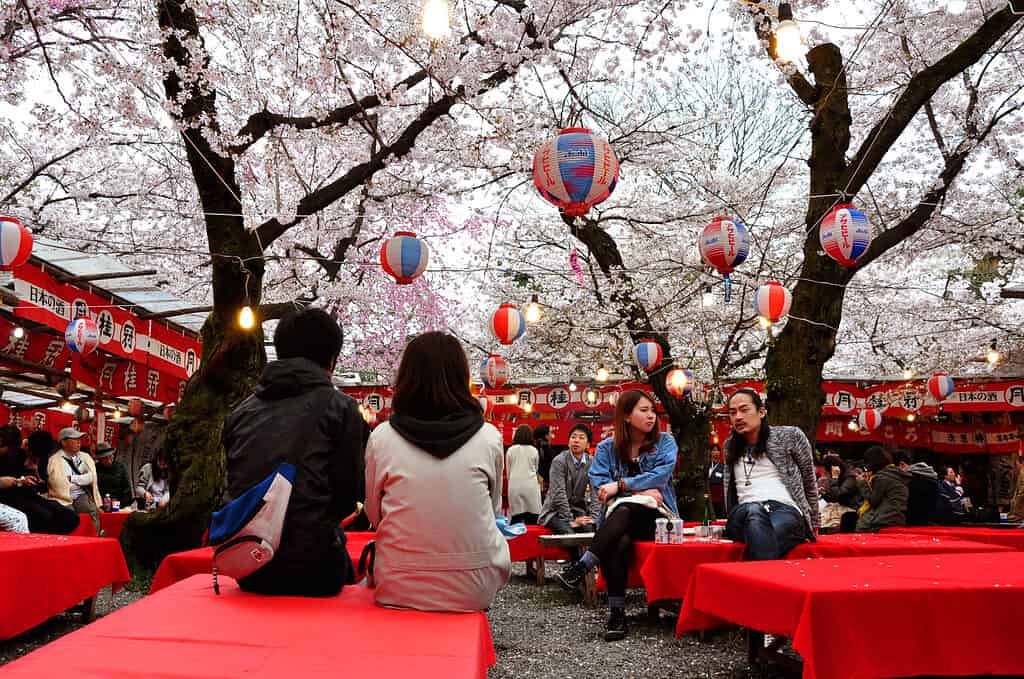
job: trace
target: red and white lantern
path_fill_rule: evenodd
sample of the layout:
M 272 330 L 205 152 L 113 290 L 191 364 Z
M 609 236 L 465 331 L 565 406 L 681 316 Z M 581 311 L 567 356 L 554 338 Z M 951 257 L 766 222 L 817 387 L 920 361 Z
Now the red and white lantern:
M 91 353 L 99 346 L 99 331 L 96 323 L 89 318 L 79 318 L 72 321 L 67 327 L 65 333 L 65 342 L 69 349 L 83 356 Z
M 849 204 L 838 204 L 823 220 L 819 229 L 819 238 L 822 248 L 827 255 L 844 267 L 853 267 L 861 256 L 867 251 L 872 239 L 871 227 L 867 216 Z
M 644 339 L 637 343 L 633 348 L 633 355 L 638 367 L 647 372 L 655 370 L 662 361 L 663 353 L 660 345 L 649 339 Z
M 0 215 L 0 270 L 9 271 L 26 263 L 31 254 L 33 246 L 33 240 L 30 232 L 16 217 Z
M 502 304 L 492 317 L 491 328 L 494 335 L 503 345 L 510 345 L 524 334 L 526 325 L 523 315 L 515 304 Z
M 755 312 L 773 324 L 788 315 L 792 301 L 792 295 L 782 284 L 776 281 L 768 281 L 757 289 L 754 299 Z
M 406 231 L 399 231 L 391 238 L 385 240 L 382 246 L 380 256 L 383 270 L 395 279 L 396 283 L 404 285 L 411 283 L 422 274 L 427 266 L 429 257 L 429 251 L 425 243 L 417 237 L 415 233 Z
M 506 361 L 499 354 L 491 354 L 481 362 L 479 375 L 482 382 L 486 388 L 495 389 L 501 388 L 508 382 L 510 375 L 510 370 Z
M 953 379 L 944 372 L 937 372 L 930 377 L 927 384 L 929 393 L 939 404 L 955 392 L 955 383 Z
M 129 401 L 128 408 L 128 414 L 132 417 L 139 418 L 143 413 L 143 404 L 142 399 L 134 398 Z
M 619 163 L 607 139 L 595 135 L 587 128 L 568 128 L 560 131 L 556 137 L 540 146 L 534 155 L 533 170 L 535 187 L 544 199 L 556 206 L 566 215 L 575 217 L 585 215 L 591 207 L 607 199 L 614 190 L 619 177 Z
M 878 428 L 882 422 L 882 413 L 881 409 L 870 408 L 859 411 L 858 422 L 860 430 L 867 431 L 872 431 Z

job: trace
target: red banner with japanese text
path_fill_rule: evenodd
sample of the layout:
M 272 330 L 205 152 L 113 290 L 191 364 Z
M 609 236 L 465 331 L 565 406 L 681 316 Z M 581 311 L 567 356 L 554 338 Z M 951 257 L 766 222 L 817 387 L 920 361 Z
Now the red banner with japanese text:
M 66 366 L 71 353 L 67 347 L 62 336 L 58 336 L 42 331 L 30 331 L 24 328 L 22 336 L 18 338 L 14 336 L 15 325 L 4 318 L 0 318 L 0 340 L 7 338 L 0 342 L 0 364 L 4 364 L 3 357 L 9 357 L 18 359 L 56 370 L 63 370 Z M 24 368 L 14 363 L 9 363 L 10 367 L 17 370 Z
M 186 384 L 185 380 L 135 362 L 97 354 L 93 354 L 83 357 L 76 354 L 72 359 L 71 376 L 78 382 L 109 396 L 136 397 L 160 403 L 175 403 L 179 401 Z

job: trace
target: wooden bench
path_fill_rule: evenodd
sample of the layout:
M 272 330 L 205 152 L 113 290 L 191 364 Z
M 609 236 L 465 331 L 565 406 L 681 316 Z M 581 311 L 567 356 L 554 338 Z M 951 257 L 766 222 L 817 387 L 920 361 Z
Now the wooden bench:
M 555 534 L 538 536 L 537 540 L 541 547 L 553 547 L 566 549 L 575 548 L 579 550 L 584 550 L 589 547 L 594 538 L 594 533 L 574 533 L 572 534 Z M 591 570 L 587 575 L 584 582 L 584 601 L 589 605 L 596 605 L 596 570 Z M 542 585 L 545 581 L 545 558 L 542 550 L 541 554 L 537 560 L 537 582 Z

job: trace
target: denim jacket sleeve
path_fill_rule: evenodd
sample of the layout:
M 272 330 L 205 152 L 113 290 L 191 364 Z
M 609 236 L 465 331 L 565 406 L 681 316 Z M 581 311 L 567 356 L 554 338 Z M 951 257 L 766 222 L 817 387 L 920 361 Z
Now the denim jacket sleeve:
M 624 478 L 627 490 L 634 492 L 651 489 L 662 489 L 670 483 L 676 462 L 678 446 L 671 434 L 662 433 L 655 450 L 646 456 L 654 456 L 652 468 L 636 476 Z
M 588 471 L 588 476 L 592 490 L 595 494 L 601 485 L 618 480 L 613 476 L 615 463 L 614 454 L 613 438 L 609 437 L 598 444 L 592 461 Z

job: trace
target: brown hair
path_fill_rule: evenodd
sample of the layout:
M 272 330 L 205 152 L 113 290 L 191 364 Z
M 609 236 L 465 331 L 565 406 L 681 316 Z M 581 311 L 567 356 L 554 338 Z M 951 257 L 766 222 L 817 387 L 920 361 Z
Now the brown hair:
M 517 427 L 514 433 L 513 440 L 513 445 L 533 445 L 534 440 L 532 431 L 529 425 L 523 424 Z
M 630 390 L 623 393 L 617 401 L 613 420 L 614 426 L 613 445 L 618 459 L 624 463 L 629 462 L 631 445 L 630 434 L 631 430 L 627 418 L 641 399 L 645 399 L 656 405 L 653 396 L 641 390 Z M 641 443 L 640 452 L 646 452 L 656 447 L 660 437 L 660 429 L 658 425 L 658 416 L 655 408 L 655 424 L 651 431 L 647 433 Z
M 464 350 L 456 338 L 444 332 L 434 331 L 420 334 L 407 344 L 404 350 L 395 381 L 392 405 L 394 412 L 426 420 L 435 420 L 460 411 L 482 413 L 481 404 L 471 395 L 469 366 Z

